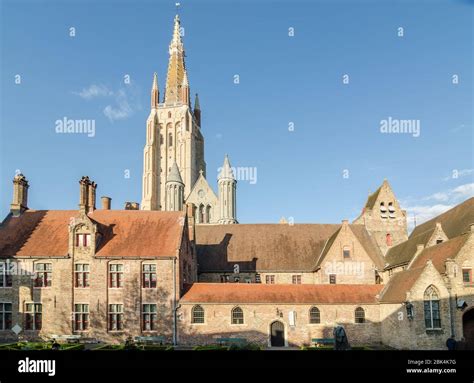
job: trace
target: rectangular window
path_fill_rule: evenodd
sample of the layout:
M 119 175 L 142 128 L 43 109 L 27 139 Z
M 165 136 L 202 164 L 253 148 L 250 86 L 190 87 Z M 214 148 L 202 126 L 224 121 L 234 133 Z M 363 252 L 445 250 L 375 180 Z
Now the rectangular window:
M 37 330 L 35 331 L 41 330 L 42 324 L 42 304 L 34 303 L 27 303 L 25 306 L 25 330 Z
M 89 287 L 89 265 L 87 264 L 76 264 L 75 267 L 75 287 L 78 288 L 84 288 Z
M 336 274 L 330 274 L 329 277 L 329 283 L 332 284 L 336 284 Z
M 273 275 L 266 275 L 265 280 L 267 285 L 268 284 L 274 284 L 275 282 L 275 276 Z
M 156 264 L 143 264 L 142 267 L 142 284 L 143 288 L 156 288 L 157 284 Z
M 114 288 L 119 288 L 123 287 L 123 265 L 121 264 L 110 264 L 109 267 L 109 287 Z
M 463 282 L 466 283 L 472 283 L 472 269 L 463 269 L 462 272 L 463 278 Z
M 90 246 L 90 234 L 76 234 L 76 247 L 86 247 Z
M 143 304 L 142 315 L 142 330 L 145 331 L 155 331 L 157 327 L 157 305 L 155 304 Z
M 12 328 L 12 304 L 10 303 L 0 303 L 0 330 L 8 330 Z
M 350 258 L 350 249 L 345 247 L 343 250 L 343 258 L 346 259 Z
M 14 266 L 13 263 L 0 262 L 0 288 L 12 287 L 12 270 Z
M 439 300 L 425 300 L 424 303 L 425 325 L 427 329 L 436 329 L 441 328 L 441 323 L 439 305 Z
M 36 274 L 34 282 L 34 286 L 37 287 L 49 287 L 51 286 L 52 278 L 52 267 L 51 263 L 37 263 L 35 266 L 35 274 Z
M 292 284 L 301 284 L 301 275 L 293 275 L 292 278 Z
M 74 307 L 74 331 L 85 331 L 89 329 L 89 305 L 87 304 L 75 304 Z
M 123 305 L 121 304 L 109 304 L 109 331 L 122 331 L 123 329 Z

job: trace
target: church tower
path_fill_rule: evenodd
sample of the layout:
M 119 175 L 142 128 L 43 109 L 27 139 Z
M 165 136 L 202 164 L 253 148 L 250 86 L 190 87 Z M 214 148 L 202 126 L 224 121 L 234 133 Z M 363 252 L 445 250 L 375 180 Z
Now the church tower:
M 232 168 L 231 168 L 228 156 L 226 155 L 224 160 L 224 164 L 218 177 L 218 186 L 220 217 L 219 224 L 232 224 L 237 223 L 236 216 L 236 180 L 234 176 Z
M 166 185 L 166 211 L 180 211 L 183 209 L 184 195 L 184 185 L 176 162 L 174 162 L 168 177 Z
M 173 34 L 169 48 L 169 58 L 164 96 L 160 103 L 158 92 L 157 99 L 153 99 L 153 88 L 152 92 L 152 111 L 147 122 L 147 131 L 152 117 L 156 128 L 156 138 L 151 146 L 148 134 L 145 148 L 142 210 L 167 210 L 167 182 L 174 163 L 176 163 L 184 188 L 184 200 L 188 197 L 202 170 L 205 177 L 206 171 L 206 164 L 204 158 L 204 139 L 200 131 L 201 113 L 198 98 L 193 111 L 190 99 L 190 88 L 188 76 L 185 64 L 185 52 L 182 37 L 184 33 L 177 14 L 174 20 Z
M 159 210 L 160 192 L 159 178 L 160 166 L 160 145 L 158 137 L 159 131 L 158 117 L 159 93 L 157 74 L 154 73 L 151 95 L 151 111 L 146 124 L 146 143 L 144 149 L 144 165 L 142 187 L 142 203 L 141 205 L 143 210 Z
M 382 184 L 374 193 L 370 194 L 361 215 L 352 223 L 365 225 L 366 229 L 375 240 L 384 256 L 390 248 L 408 240 L 406 211 L 401 209 L 400 205 L 388 181 L 384 180 Z

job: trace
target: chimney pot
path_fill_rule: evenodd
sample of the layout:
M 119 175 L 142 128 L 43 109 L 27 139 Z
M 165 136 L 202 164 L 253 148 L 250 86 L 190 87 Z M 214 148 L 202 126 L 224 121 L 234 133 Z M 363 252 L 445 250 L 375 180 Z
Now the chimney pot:
M 111 210 L 111 198 L 106 196 L 102 196 L 101 198 L 102 208 L 104 210 Z

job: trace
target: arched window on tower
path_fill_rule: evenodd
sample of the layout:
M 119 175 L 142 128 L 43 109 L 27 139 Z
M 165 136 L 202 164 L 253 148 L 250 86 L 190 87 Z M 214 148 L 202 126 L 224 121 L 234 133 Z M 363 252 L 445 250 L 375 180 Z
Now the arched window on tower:
M 385 218 L 389 217 L 387 215 L 387 209 L 384 202 L 381 202 L 380 205 L 380 212 L 381 218 L 385 219 Z
M 205 223 L 205 216 L 204 205 L 201 204 L 199 207 L 199 215 L 198 217 L 199 223 Z
M 173 137 L 171 131 L 168 135 L 168 145 L 170 148 L 173 144 Z
M 389 202 L 388 206 L 389 218 L 393 219 L 396 218 L 395 213 L 395 209 L 392 202 Z
M 424 304 L 425 326 L 428 329 L 441 329 L 440 307 L 440 303 L 438 291 L 435 287 L 431 285 L 425 290 L 424 297 Z

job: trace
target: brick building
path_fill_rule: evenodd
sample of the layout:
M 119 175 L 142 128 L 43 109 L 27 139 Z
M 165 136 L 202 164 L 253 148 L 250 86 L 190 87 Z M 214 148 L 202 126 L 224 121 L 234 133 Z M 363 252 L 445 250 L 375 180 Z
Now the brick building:
M 380 344 L 403 349 L 440 349 L 451 334 L 459 340 L 464 337 L 471 348 L 474 343 L 474 286 L 472 272 L 474 265 L 474 197 L 419 226 L 408 237 L 406 215 L 387 180 L 367 199 L 360 216 L 351 224 L 345 219 L 339 224 L 237 224 L 236 199 L 236 180 L 227 155 L 218 176 L 218 192 L 216 196 L 206 179 L 200 105 L 198 97 L 192 110 L 179 17 L 175 17 L 165 94 L 160 100 L 157 74 L 153 78 L 150 115 L 147 120 L 141 211 L 139 203 L 127 202 L 124 209 L 112 209 L 110 197 L 102 197 L 102 208 L 96 209 L 96 184 L 84 176 L 79 182 L 79 206 L 77 210 L 36 210 L 28 208 L 28 182 L 22 173 L 14 177 L 12 210 L 0 225 L 0 340 L 50 338 L 61 335 L 98 339 L 107 342 L 122 342 L 129 336 L 161 336 L 166 342 L 182 345 L 216 343 L 218 338 L 240 338 L 266 346 L 298 346 L 311 344 L 314 338 L 331 338 L 335 325 L 344 325 L 352 345 Z

